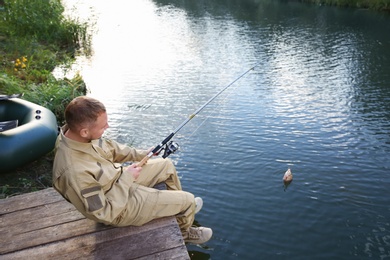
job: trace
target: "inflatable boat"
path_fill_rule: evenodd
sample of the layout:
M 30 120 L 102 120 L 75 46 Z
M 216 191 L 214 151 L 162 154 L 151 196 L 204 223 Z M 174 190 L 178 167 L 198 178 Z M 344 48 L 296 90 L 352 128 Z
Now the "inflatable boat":
M 53 150 L 58 133 L 58 127 L 55 115 L 49 109 L 14 96 L 8 96 L 0 95 L 0 173 L 8 172 L 14 170 L 18 167 L 33 161 Z

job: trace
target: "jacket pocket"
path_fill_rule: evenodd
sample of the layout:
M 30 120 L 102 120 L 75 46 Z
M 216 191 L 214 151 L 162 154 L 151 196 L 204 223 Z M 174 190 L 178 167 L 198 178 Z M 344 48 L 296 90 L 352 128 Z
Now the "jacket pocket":
M 82 197 L 83 196 L 86 201 L 87 205 L 87 209 L 89 212 L 93 212 L 99 210 L 103 208 L 103 203 L 101 199 L 100 195 L 102 192 L 102 190 L 100 186 L 97 186 L 88 188 L 81 190 Z

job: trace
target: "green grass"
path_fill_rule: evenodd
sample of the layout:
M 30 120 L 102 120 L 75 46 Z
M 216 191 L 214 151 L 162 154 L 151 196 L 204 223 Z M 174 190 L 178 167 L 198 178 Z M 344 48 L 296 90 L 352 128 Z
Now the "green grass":
M 87 33 L 87 24 L 79 23 L 74 20 L 65 19 L 63 15 L 64 8 L 59 0 L 6 0 L 0 10 L 0 47 L 0 94 L 24 93 L 24 99 L 43 105 L 53 111 L 57 117 L 59 123 L 63 123 L 63 113 L 64 107 L 73 97 L 85 94 L 87 90 L 81 77 L 77 75 L 72 79 L 57 79 L 51 74 L 56 66 L 70 66 L 77 54 L 89 56 L 91 52 L 90 43 L 90 37 Z
M 77 74 L 73 79 L 56 79 L 51 72 L 58 66 L 69 67 L 77 55 L 91 55 L 90 39 L 87 24 L 64 18 L 63 13 L 64 9 L 59 0 L 0 0 L 0 94 L 8 94 L 24 93 L 23 98 L 48 108 L 55 114 L 59 125 L 63 125 L 64 119 L 63 115 L 65 107 L 73 97 L 87 94 L 87 88 L 81 76 Z M 49 153 L 38 160 L 9 173 L 0 175 L 0 198 L 33 191 L 51 186 L 51 170 L 54 153 Z
M 66 51 L 70 54 L 73 54 L 88 43 L 87 25 L 79 23 L 78 21 L 66 19 L 63 15 L 64 9 L 60 0 L 6 0 L 5 2 L 4 17 L 6 25 L 5 30 L 8 35 L 17 37 L 28 38 L 28 39 L 32 38 L 37 42 L 42 43 L 46 46 L 52 47 L 56 50 L 60 49 Z

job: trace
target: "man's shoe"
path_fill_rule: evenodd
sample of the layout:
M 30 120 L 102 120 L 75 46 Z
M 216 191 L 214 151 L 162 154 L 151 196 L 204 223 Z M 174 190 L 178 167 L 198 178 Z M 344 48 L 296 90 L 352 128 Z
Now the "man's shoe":
M 199 212 L 201 209 L 203 205 L 203 201 L 202 198 L 198 197 L 196 197 L 195 200 L 196 206 L 195 210 L 195 214 Z
M 188 231 L 183 235 L 184 241 L 187 243 L 198 244 L 202 244 L 208 241 L 212 236 L 212 229 L 205 227 L 190 227 Z

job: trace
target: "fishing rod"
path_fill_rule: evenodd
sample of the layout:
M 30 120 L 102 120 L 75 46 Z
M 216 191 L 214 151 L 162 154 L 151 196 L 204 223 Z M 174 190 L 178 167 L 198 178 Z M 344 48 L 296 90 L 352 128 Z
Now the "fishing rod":
M 158 155 L 161 151 L 165 150 L 163 155 L 162 158 L 165 158 L 177 151 L 179 147 L 179 145 L 171 140 L 175 134 L 179 131 L 190 121 L 199 113 L 210 103 L 222 93 L 236 82 L 243 77 L 248 73 L 258 66 L 258 63 L 246 71 L 225 87 L 218 92 L 186 119 L 172 132 L 160 143 L 140 161 L 136 166 L 142 167 L 148 160 L 150 158 L 154 155 Z

